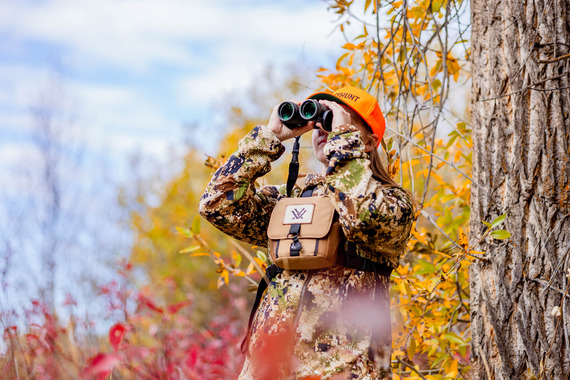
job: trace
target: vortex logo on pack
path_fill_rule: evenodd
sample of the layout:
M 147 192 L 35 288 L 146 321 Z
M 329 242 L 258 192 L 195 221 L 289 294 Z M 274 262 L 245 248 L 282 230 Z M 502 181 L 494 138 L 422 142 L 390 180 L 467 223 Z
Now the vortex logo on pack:
M 287 206 L 284 217 L 283 224 L 308 224 L 312 222 L 313 213 L 314 209 L 314 204 L 308 204 L 304 205 L 291 205 Z

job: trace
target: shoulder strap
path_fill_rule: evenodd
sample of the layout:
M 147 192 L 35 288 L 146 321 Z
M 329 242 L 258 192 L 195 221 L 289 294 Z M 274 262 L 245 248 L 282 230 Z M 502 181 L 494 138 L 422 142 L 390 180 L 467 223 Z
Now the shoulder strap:
M 300 146 L 300 136 L 297 136 L 293 145 L 292 154 L 292 158 L 289 166 L 289 170 L 287 182 L 287 197 L 291 197 L 292 190 L 297 179 L 298 175 L 299 167 L 299 163 L 298 158 Z
M 262 278 L 258 286 L 255 300 L 250 314 L 246 335 L 243 340 L 240 347 L 242 353 L 246 354 L 247 350 L 248 350 L 251 332 L 251 328 L 255 314 L 258 308 L 264 293 L 269 284 Z M 284 270 L 273 264 L 266 268 L 266 275 L 271 282 L 274 278 Z

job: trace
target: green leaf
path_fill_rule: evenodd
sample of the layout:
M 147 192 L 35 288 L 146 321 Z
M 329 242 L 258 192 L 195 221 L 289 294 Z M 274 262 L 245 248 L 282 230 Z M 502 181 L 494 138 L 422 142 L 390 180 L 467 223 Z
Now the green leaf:
M 257 257 L 264 262 L 267 262 L 267 257 L 265 253 L 259 250 L 257 252 L 256 250 Z
M 439 12 L 440 9 L 443 4 L 443 0 L 433 0 L 431 4 L 431 8 L 432 12 Z
M 433 88 L 434 92 L 438 92 L 438 91 L 442 84 L 440 80 L 438 79 L 434 79 L 432 83 Z
M 459 122 L 458 124 L 457 122 L 457 127 L 460 132 L 465 133 L 466 129 L 466 123 L 464 122 Z
M 460 345 L 466 345 L 467 343 L 456 334 L 452 332 L 448 332 L 450 333 L 444 333 L 443 336 L 448 340 L 456 343 Z
M 415 271 L 416 274 L 420 274 L 435 273 L 436 269 L 435 265 L 432 263 L 428 261 L 419 259 L 417 263 L 420 267 L 420 269 Z
M 450 146 L 453 145 L 453 144 L 459 135 L 458 135 L 456 131 L 452 131 L 456 133 L 450 138 L 446 147 L 448 150 Z
M 389 139 L 387 144 L 386 147 L 387 150 L 385 151 L 389 152 L 392 148 L 393 144 L 393 139 L 391 136 L 390 139 Z
M 502 224 L 506 217 L 506 213 L 505 213 L 496 218 L 492 223 L 492 227 L 490 228 L 493 228 L 501 224 Z
M 511 235 L 511 233 L 505 230 L 497 230 L 491 232 L 491 236 L 495 239 L 502 240 L 509 238 Z
M 492 228 L 492 227 L 491 223 L 486 222 L 484 221 L 480 221 L 488 227 L 488 228 Z
M 196 214 L 195 218 L 194 218 L 190 229 L 192 233 L 197 234 L 199 234 L 200 230 L 200 216 Z

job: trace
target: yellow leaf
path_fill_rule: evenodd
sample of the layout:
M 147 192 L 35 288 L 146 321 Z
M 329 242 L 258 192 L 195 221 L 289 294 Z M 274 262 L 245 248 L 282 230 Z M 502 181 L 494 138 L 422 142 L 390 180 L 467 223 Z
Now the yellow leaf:
M 400 286 L 400 290 L 401 288 L 404 293 L 405 293 L 408 298 L 411 298 L 412 294 L 411 287 L 410 289 L 408 281 L 404 280 Z
M 240 264 L 242 260 L 242 259 L 241 255 L 236 252 L 237 251 L 232 251 L 232 260 L 235 266 L 238 267 Z
M 393 178 L 398 174 L 400 165 L 400 158 L 397 158 L 390 167 L 389 170 L 391 177 Z
M 417 346 L 416 345 L 415 339 L 412 336 L 412 339 L 410 339 L 410 343 L 407 350 L 408 356 L 410 360 L 413 360 L 414 355 L 416 351 Z
M 412 236 L 419 242 L 426 245 L 428 244 L 426 238 L 425 240 L 425 236 L 420 235 L 415 229 L 412 229 L 411 232 Z
M 229 273 L 225 268 L 221 273 L 218 279 L 217 285 L 218 287 L 219 288 L 225 284 L 229 284 Z
M 457 377 L 459 373 L 458 368 L 458 360 L 452 360 L 452 362 L 448 370 L 447 375 L 448 376 L 454 378 L 456 378 Z
M 443 252 L 436 250 L 433 251 L 433 252 L 444 256 L 450 258 L 452 258 L 452 256 Z
M 183 249 L 178 252 L 181 253 L 187 253 L 195 251 L 201 249 L 201 246 L 192 246 Z
M 434 67 L 430 70 L 430 75 L 431 77 L 435 77 L 441 68 L 442 62 L 442 61 L 440 58 L 436 63 Z
M 425 329 L 425 325 L 423 321 L 421 322 L 417 325 L 418 334 L 419 332 L 420 336 L 423 336 L 423 333 Z
M 261 269 L 265 269 L 266 265 L 266 263 L 259 258 L 258 257 L 254 257 L 254 260 L 263 268 Z

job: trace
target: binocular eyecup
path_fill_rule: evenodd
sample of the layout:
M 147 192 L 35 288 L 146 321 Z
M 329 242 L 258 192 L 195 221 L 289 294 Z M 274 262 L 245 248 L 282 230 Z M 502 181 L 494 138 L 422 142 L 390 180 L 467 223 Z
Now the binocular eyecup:
M 287 128 L 292 129 L 299 128 L 305 126 L 309 121 L 313 121 L 322 125 L 322 129 L 328 132 L 332 132 L 332 122 L 333 114 L 331 110 L 314 99 L 308 99 L 303 101 L 299 107 L 295 102 L 287 101 L 280 104 L 278 110 L 278 116 L 281 121 Z

